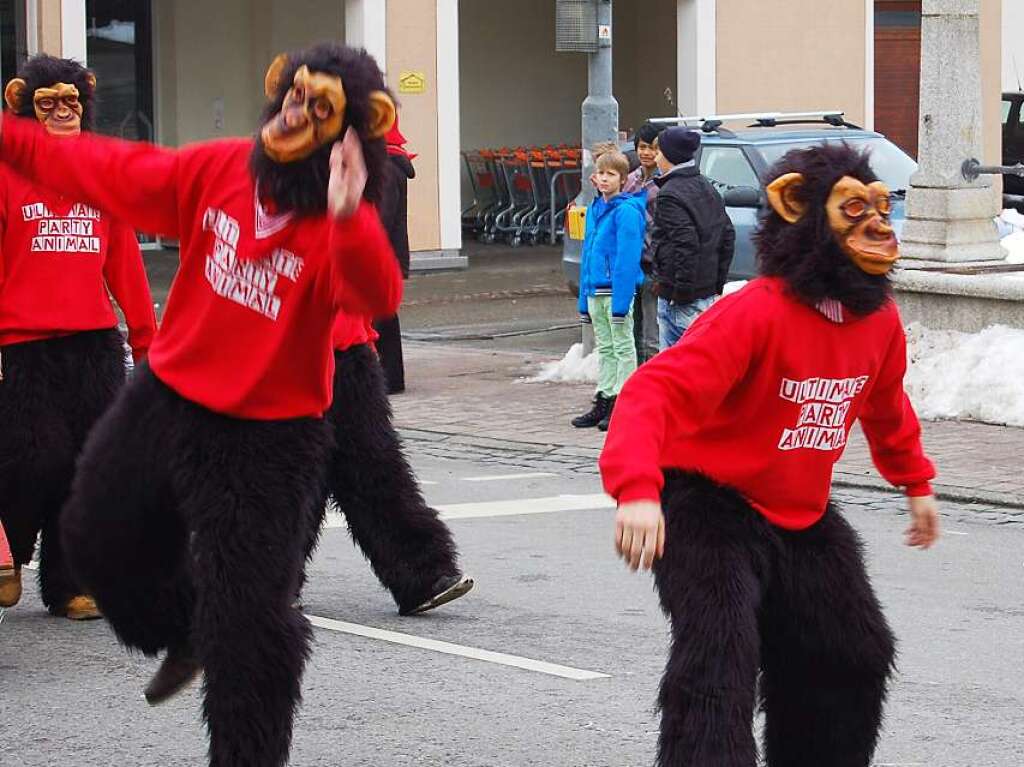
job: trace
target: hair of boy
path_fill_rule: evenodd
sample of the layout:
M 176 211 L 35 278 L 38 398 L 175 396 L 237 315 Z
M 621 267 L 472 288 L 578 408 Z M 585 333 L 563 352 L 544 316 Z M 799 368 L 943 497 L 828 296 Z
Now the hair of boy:
M 618 173 L 624 184 L 629 174 L 629 160 L 620 150 L 614 149 L 603 153 L 597 157 L 596 165 L 597 171 L 612 171 Z
M 652 146 L 664 128 L 649 122 L 646 122 L 637 129 L 634 138 L 634 148 L 638 149 L 641 142 L 645 143 Z
M 592 148 L 592 154 L 595 161 L 603 155 L 609 152 L 614 152 L 619 151 L 618 145 L 614 142 L 610 141 L 601 142 L 595 143 Z

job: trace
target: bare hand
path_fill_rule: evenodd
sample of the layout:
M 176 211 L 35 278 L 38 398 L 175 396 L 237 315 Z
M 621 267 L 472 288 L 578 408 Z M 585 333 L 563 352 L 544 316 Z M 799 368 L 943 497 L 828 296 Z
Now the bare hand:
M 911 523 L 905 533 L 905 539 L 906 545 L 926 549 L 930 548 L 938 540 L 940 533 L 937 501 L 933 495 L 909 498 L 909 507 L 911 518 Z
M 620 505 L 615 518 L 615 545 L 618 555 L 625 560 L 628 567 L 635 572 L 639 568 L 650 571 L 655 560 L 663 555 L 665 542 L 665 520 L 660 504 L 652 501 L 635 501 Z
M 355 213 L 362 199 L 368 176 L 359 136 L 349 127 L 342 141 L 334 143 L 330 157 L 330 175 L 328 189 L 328 207 L 331 215 L 340 220 L 346 219 Z

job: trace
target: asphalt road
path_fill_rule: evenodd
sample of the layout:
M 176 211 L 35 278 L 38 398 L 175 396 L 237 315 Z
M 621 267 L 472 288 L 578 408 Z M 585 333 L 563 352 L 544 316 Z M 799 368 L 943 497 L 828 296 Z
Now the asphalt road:
M 305 703 L 296 724 L 292 764 L 467 767 L 630 767 L 653 762 L 657 723 L 654 702 L 668 636 L 648 576 L 630 574 L 613 558 L 610 513 L 593 474 L 569 474 L 563 466 L 510 469 L 485 451 L 461 450 L 458 460 L 444 458 L 412 441 L 410 453 L 429 500 L 448 514 L 466 568 L 479 583 L 469 596 L 424 617 L 400 618 L 347 536 L 340 517 L 330 517 L 304 598 L 306 613 L 322 623 L 304 681 Z M 900 673 L 892 692 L 876 766 L 1017 767 L 1024 749 L 1019 717 L 1024 708 L 1024 527 L 975 524 L 958 508 L 939 547 L 927 553 L 902 546 L 902 499 L 886 493 L 842 493 L 849 517 L 864 536 L 874 582 L 900 640 Z M 138 765 L 169 767 L 204 765 L 205 737 L 195 688 L 157 710 L 146 707 L 140 691 L 156 663 L 124 653 L 101 621 L 82 625 L 46 617 L 31 585 L 23 601 L 0 625 L 0 764 L 23 767 Z M 418 637 L 457 645 L 424 648 Z M 373 630 L 399 632 L 403 636 L 366 637 Z M 515 657 L 477 658 L 479 649 Z

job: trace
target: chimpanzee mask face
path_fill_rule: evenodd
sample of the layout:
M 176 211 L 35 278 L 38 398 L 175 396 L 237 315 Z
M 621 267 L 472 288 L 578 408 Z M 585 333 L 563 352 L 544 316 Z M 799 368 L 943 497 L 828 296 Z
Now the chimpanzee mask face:
M 345 127 L 347 99 L 344 85 L 340 76 L 328 73 L 311 71 L 305 64 L 296 71 L 290 88 L 285 95 L 282 108 L 265 123 L 261 131 L 262 144 L 267 155 L 277 163 L 293 163 L 307 158 L 323 146 L 339 139 Z M 370 95 L 371 124 L 369 128 L 369 138 L 378 138 L 388 132 L 395 119 L 395 106 L 384 92 L 376 91 Z M 266 75 L 265 88 L 268 99 L 273 100 L 278 93 L 280 79 L 288 63 L 287 56 L 283 54 L 275 59 Z
M 51 134 L 61 136 L 73 136 L 81 133 L 81 124 L 84 108 L 79 99 L 80 94 L 76 85 L 59 82 L 47 87 L 38 87 L 32 97 L 36 117 Z M 27 83 L 22 79 L 16 78 L 11 80 L 5 90 L 5 101 L 12 111 L 18 111 L 27 91 Z M 93 87 L 95 87 L 95 78 L 92 78 Z
M 889 272 L 898 257 L 898 244 L 890 222 L 892 206 L 889 190 L 884 183 L 877 181 L 867 184 L 851 176 L 844 176 L 837 181 L 830 191 L 825 207 L 829 226 L 839 246 L 858 268 L 870 275 L 883 275 Z M 799 194 L 805 180 L 801 173 L 788 173 L 770 183 L 767 188 L 769 204 L 787 223 L 796 224 L 807 214 L 808 205 Z

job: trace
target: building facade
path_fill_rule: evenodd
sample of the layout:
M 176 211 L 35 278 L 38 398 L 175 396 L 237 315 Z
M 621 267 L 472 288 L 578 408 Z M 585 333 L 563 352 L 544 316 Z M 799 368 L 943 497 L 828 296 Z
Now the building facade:
M 101 129 L 109 133 L 174 145 L 202 139 L 252 133 L 262 105 L 263 71 L 277 53 L 329 38 L 365 47 L 378 59 L 400 101 L 403 130 L 416 154 L 417 178 L 410 186 L 410 238 L 417 263 L 442 263 L 461 248 L 461 210 L 468 202 L 461 151 L 488 147 L 579 143 L 580 105 L 587 92 L 587 56 L 555 52 L 555 0 L 135 0 L 0 0 L 0 66 L 5 81 L 25 55 L 39 51 L 74 56 L 96 69 L 99 79 Z M 920 0 L 620 0 L 614 4 L 613 39 L 615 92 L 620 104 L 620 128 L 628 133 L 648 117 L 683 114 L 840 109 L 853 122 L 884 131 L 911 153 L 916 151 L 918 66 L 920 53 Z M 1024 77 L 1024 3 L 1014 0 L 981 0 L 987 160 L 999 160 L 1000 90 Z

